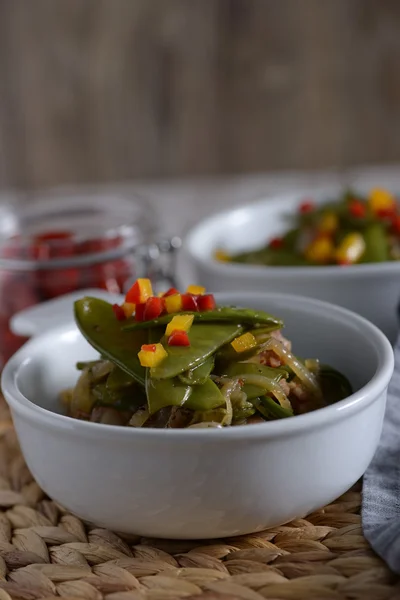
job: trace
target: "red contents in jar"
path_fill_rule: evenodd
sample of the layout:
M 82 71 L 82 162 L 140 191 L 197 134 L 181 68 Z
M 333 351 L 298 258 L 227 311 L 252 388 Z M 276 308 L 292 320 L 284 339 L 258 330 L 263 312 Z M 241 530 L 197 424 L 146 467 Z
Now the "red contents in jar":
M 71 232 L 58 230 L 56 231 L 46 231 L 35 236 L 29 245 L 21 236 L 15 236 L 6 241 L 0 251 L 1 257 L 10 260 L 10 267 L 0 272 L 0 368 L 27 339 L 12 333 L 9 327 L 9 320 L 17 312 L 46 300 L 81 289 L 94 287 L 107 290 L 113 293 L 122 293 L 125 285 L 134 275 L 130 261 L 120 258 L 103 261 L 98 254 L 122 247 L 122 237 L 87 240 L 83 242 L 77 242 Z M 32 270 L 13 270 L 12 260 L 18 259 L 42 262 L 36 269 L 34 264 Z M 93 264 L 67 266 L 69 260 L 73 263 L 79 256 L 93 254 Z M 61 267 L 49 263 L 50 269 L 45 268 L 45 262 L 53 260 L 65 260 L 67 264 Z

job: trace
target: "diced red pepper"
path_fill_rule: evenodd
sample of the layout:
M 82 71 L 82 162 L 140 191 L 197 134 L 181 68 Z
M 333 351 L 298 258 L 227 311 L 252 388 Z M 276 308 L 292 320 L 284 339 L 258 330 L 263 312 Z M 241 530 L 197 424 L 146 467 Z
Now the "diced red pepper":
M 154 319 L 158 317 L 163 313 L 164 309 L 164 303 L 163 298 L 151 297 L 146 301 L 143 316 L 143 320 L 146 321 Z
M 179 291 L 175 288 L 171 287 L 170 289 L 166 291 L 163 295 L 164 298 L 170 296 L 170 295 L 174 295 L 179 294 Z
M 400 234 L 400 215 L 396 215 L 393 219 L 392 222 L 392 226 L 393 230 L 396 234 Z
M 208 311 L 215 310 L 216 306 L 216 302 L 214 296 L 211 294 L 205 294 L 205 295 L 197 297 L 197 303 L 199 312 L 200 311 Z
M 364 218 L 366 215 L 366 207 L 364 203 L 356 199 L 351 201 L 349 205 L 349 212 L 353 217 L 358 218 Z
M 138 282 L 136 281 L 128 291 L 126 294 L 125 301 L 128 303 L 139 304 L 140 298 L 140 290 Z
M 276 238 L 271 239 L 269 243 L 269 247 L 272 249 L 278 249 L 282 248 L 284 244 L 284 240 L 283 239 L 279 237 L 274 237 Z
M 150 280 L 146 278 L 144 279 L 139 278 L 131 287 L 126 294 L 125 302 L 137 304 L 144 303 L 148 300 L 147 299 L 153 296 L 152 287 Z
M 182 310 L 185 311 L 189 311 L 194 312 L 198 311 L 198 300 L 200 296 L 197 297 L 191 294 L 185 293 L 187 294 L 182 294 L 181 299 L 182 297 Z
M 146 352 L 156 352 L 157 348 L 156 344 L 145 344 L 141 346 L 141 350 L 142 350 Z
M 168 345 L 171 346 L 190 346 L 190 342 L 188 334 L 186 331 L 176 330 L 174 330 L 168 338 Z
M 141 322 L 145 320 L 144 318 L 144 314 L 146 303 L 138 303 L 140 304 L 136 304 L 135 315 L 135 320 L 139 322 Z
M 380 209 L 376 212 L 376 216 L 381 219 L 391 219 L 394 217 L 395 213 L 395 207 L 391 208 L 384 208 Z
M 301 214 L 305 214 L 313 211 L 315 206 L 314 204 L 315 203 L 310 200 L 306 200 L 302 202 L 299 207 L 299 211 Z
M 125 313 L 122 307 L 123 306 L 121 306 L 117 304 L 113 304 L 112 307 L 114 313 L 118 321 L 122 321 L 126 319 Z

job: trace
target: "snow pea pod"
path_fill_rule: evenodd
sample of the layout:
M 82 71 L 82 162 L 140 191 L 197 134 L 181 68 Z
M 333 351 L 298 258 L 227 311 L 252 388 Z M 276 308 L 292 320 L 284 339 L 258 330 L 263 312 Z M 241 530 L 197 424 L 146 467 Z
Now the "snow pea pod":
M 97 351 L 117 365 L 124 371 L 130 375 L 139 383 L 144 386 L 145 382 L 145 369 L 141 366 L 137 355 L 142 345 L 148 343 L 148 331 L 124 331 L 120 323 L 115 317 L 111 304 L 98 298 L 86 297 L 74 302 L 75 321 L 82 334 L 86 339 Z
M 253 327 L 265 325 L 274 326 L 275 330 L 283 327 L 283 322 L 279 319 L 266 312 L 252 309 L 232 307 L 220 307 L 215 310 L 200 312 L 184 311 L 184 314 L 194 315 L 194 323 L 200 322 L 205 323 L 211 323 L 226 322 L 239 324 Z M 173 314 L 168 314 L 155 319 L 142 322 L 132 322 L 125 326 L 124 330 L 129 331 L 141 329 L 152 328 L 168 324 L 175 315 Z
M 107 379 L 106 386 L 110 391 L 114 391 L 124 389 L 132 386 L 135 380 L 132 376 L 115 365 Z
M 389 249 L 387 233 L 383 225 L 379 223 L 374 223 L 365 228 L 363 235 L 366 247 L 362 257 L 361 262 L 365 263 L 380 262 L 384 262 L 389 260 Z
M 242 325 L 231 323 L 206 323 L 193 325 L 188 333 L 190 342 L 190 347 L 172 346 L 168 346 L 167 340 L 165 336 L 160 340 L 167 353 L 167 357 L 156 367 L 150 368 L 150 374 L 152 378 L 159 379 L 166 379 L 174 377 L 199 365 L 216 352 L 218 348 L 232 340 L 243 331 Z M 137 332 L 131 332 L 132 335 Z
M 338 401 L 347 397 L 353 393 L 352 387 L 348 379 L 340 372 L 328 365 L 322 364 L 320 367 L 318 374 L 318 378 L 322 389 L 323 398 L 327 404 Z
M 202 384 L 193 386 L 191 394 L 185 404 L 185 408 L 197 411 L 208 411 L 225 405 L 226 401 L 217 385 L 209 378 Z
M 188 400 L 192 392 L 191 386 L 183 384 L 178 378 L 164 379 L 153 379 L 148 372 L 146 378 L 146 390 L 149 413 L 152 414 L 165 407 L 172 406 L 183 406 Z
M 256 265 L 279 266 L 306 266 L 309 262 L 293 250 L 284 248 L 278 249 L 265 248 L 260 250 L 242 254 L 232 257 L 231 261 L 237 263 L 251 264 Z
M 259 352 L 259 346 L 268 339 L 269 339 L 271 332 L 276 331 L 276 325 L 271 325 L 269 326 L 263 326 L 249 331 L 256 339 L 257 345 L 243 352 L 239 353 L 234 349 L 230 343 L 227 344 L 220 348 L 217 354 L 216 359 L 220 374 L 222 374 L 224 367 L 232 362 L 244 361 L 248 359 Z
M 208 378 L 212 371 L 214 367 L 214 357 L 210 356 L 202 363 L 190 370 L 183 373 L 179 374 L 179 378 L 181 382 L 190 385 L 197 385 L 204 384 Z
M 254 406 L 265 418 L 269 420 L 273 420 L 293 416 L 293 411 L 289 409 L 284 408 L 275 402 L 271 397 L 267 396 L 262 396 L 262 397 L 253 399 L 251 401 Z
M 273 368 L 259 364 L 253 363 L 243 363 L 237 362 L 230 365 L 226 370 L 226 375 L 228 376 L 234 377 L 242 375 L 261 375 L 274 382 L 277 383 L 283 378 L 287 378 L 287 372 L 282 369 L 277 368 Z M 253 384 L 245 383 L 241 390 L 246 393 L 248 400 L 261 396 L 265 394 L 265 388 L 262 388 Z
M 117 410 L 124 411 L 128 410 L 132 411 L 137 409 L 141 406 L 146 403 L 146 398 L 144 393 L 144 389 L 135 382 L 130 388 L 121 389 L 117 391 L 110 391 L 106 384 L 98 384 L 92 389 L 93 395 L 96 399 L 96 406 L 111 406 Z

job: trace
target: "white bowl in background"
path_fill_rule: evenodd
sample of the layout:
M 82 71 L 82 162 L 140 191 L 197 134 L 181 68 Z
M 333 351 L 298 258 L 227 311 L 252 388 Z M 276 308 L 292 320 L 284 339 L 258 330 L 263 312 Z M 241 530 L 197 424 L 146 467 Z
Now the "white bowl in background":
M 216 249 L 223 248 L 232 253 L 255 249 L 265 245 L 270 238 L 283 234 L 290 226 L 289 216 L 295 214 L 301 201 L 310 191 L 279 195 L 211 216 L 193 227 L 185 239 L 184 250 L 195 267 L 195 281 L 214 291 L 231 291 L 238 290 L 267 291 L 297 294 L 330 302 L 352 310 L 370 320 L 384 332 L 393 344 L 399 330 L 398 309 L 400 298 L 400 261 L 357 265 L 346 267 L 339 266 L 303 267 L 273 267 L 231 263 L 216 261 L 213 256 Z M 322 204 L 328 200 L 337 197 L 343 190 L 337 186 L 313 195 L 316 204 Z
M 36 334 L 5 366 L 2 376 L 2 389 L 10 408 L 24 457 L 37 482 L 49 496 L 83 519 L 114 530 L 153 537 L 206 539 L 250 533 L 300 517 L 330 502 L 350 488 L 363 474 L 375 452 L 381 432 L 388 384 L 393 371 L 393 351 L 386 337 L 372 324 L 347 310 L 322 302 L 294 296 L 264 293 L 230 293 L 216 296 L 219 302 L 265 309 L 285 319 L 285 336 L 293 341 L 294 351 L 301 356 L 317 357 L 335 367 L 348 376 L 355 390 L 351 396 L 331 406 L 300 416 L 261 424 L 221 429 L 167 430 L 125 428 L 75 420 L 63 415 L 57 397 L 61 390 L 74 384 L 77 378 L 75 361 L 93 359 L 98 355 L 80 334 L 72 320 L 72 301 L 77 293 L 36 307 L 14 319 L 14 329 Z M 97 292 L 102 298 L 116 298 Z

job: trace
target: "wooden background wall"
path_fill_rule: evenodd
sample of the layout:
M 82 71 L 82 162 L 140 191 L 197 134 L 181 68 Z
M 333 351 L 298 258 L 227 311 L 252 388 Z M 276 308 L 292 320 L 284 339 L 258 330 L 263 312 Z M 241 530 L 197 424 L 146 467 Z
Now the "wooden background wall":
M 400 160 L 400 0 L 0 0 L 0 185 L 26 188 L 47 185 L 140 178 L 240 172 L 286 168 L 313 168 L 371 162 L 392 162 Z

